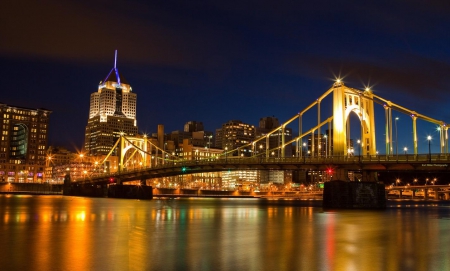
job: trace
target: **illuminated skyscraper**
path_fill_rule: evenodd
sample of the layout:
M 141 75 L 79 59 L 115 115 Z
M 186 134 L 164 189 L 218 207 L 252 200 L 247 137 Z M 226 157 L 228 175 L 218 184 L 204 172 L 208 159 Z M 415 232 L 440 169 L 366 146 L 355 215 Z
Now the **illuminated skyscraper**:
M 97 92 L 91 93 L 89 117 L 85 135 L 85 151 L 91 156 L 108 154 L 111 149 L 119 137 L 120 133 L 133 136 L 137 134 L 138 130 L 136 118 L 136 103 L 137 95 L 132 92 L 132 88 L 120 73 L 117 67 L 117 50 L 116 52 L 114 66 L 104 80 L 100 81 Z

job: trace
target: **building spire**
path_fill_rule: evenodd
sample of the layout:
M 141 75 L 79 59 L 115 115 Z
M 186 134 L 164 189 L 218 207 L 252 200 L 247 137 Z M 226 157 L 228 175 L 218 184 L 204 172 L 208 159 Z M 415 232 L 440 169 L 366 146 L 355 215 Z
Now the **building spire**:
M 115 50 L 115 56 L 114 65 L 114 69 L 116 69 L 117 59 L 117 50 Z

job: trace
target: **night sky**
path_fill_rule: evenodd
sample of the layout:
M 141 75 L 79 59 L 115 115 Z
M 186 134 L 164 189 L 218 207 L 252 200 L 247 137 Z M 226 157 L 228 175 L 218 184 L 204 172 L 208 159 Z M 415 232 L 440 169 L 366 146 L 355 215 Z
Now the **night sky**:
M 227 121 L 237 119 L 256 125 L 261 117 L 274 116 L 283 122 L 302 110 L 332 86 L 334 79 L 341 76 L 347 86 L 362 89 L 369 84 L 374 93 L 403 106 L 439 120 L 450 122 L 450 1 L 376 1 L 372 4 L 361 1 L 141 1 L 55 1 L 5 1 L 0 10 L 0 53 L 1 103 L 18 106 L 51 109 L 50 144 L 66 146 L 73 150 L 82 148 L 88 116 L 90 95 L 113 67 L 114 50 L 118 50 L 118 68 L 137 94 L 138 127 L 141 133 L 155 133 L 158 124 L 164 124 L 166 133 L 182 129 L 185 122 L 193 120 L 203 122 L 206 130 L 213 131 Z M 398 140 L 401 150 L 405 146 L 412 150 L 411 119 L 407 116 L 395 113 L 398 118 Z M 438 151 L 436 126 L 418 122 L 419 152 L 428 151 L 427 135 L 433 135 L 433 151 Z M 377 148 L 383 153 L 383 110 L 377 114 Z M 358 131 L 352 128 L 352 137 L 357 138 Z M 329 116 L 326 107 L 322 113 L 324 118 Z M 311 114 L 312 124 L 318 118 Z

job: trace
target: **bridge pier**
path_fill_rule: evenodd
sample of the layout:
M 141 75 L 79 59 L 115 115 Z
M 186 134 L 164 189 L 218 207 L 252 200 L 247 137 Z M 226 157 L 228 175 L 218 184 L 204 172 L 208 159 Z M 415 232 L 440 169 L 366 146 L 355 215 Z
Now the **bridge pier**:
M 386 208 L 386 197 L 384 184 L 373 182 L 360 182 L 338 181 L 331 181 L 329 182 L 325 182 L 323 197 L 323 209 L 382 209 Z
M 152 186 L 140 185 L 119 185 L 115 184 L 117 185 L 109 185 L 108 190 L 108 197 L 111 198 L 116 198 L 137 199 L 152 199 L 153 195 Z
M 146 186 L 147 184 L 146 183 L 146 179 L 145 178 L 141 178 L 140 181 L 139 180 L 141 186 Z

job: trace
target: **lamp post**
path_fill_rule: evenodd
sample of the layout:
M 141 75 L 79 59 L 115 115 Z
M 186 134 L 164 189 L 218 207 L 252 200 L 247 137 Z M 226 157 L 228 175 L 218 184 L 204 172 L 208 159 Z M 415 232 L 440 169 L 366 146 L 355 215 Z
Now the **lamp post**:
M 327 143 L 328 141 L 326 133 L 324 136 L 325 142 L 325 156 L 327 159 L 328 150 L 328 146 L 327 148 L 328 144 Z
M 396 141 L 395 140 L 396 148 L 396 155 L 398 159 L 398 139 L 397 126 L 397 122 L 399 119 L 397 116 L 395 119 L 395 127 Z
M 211 141 L 212 135 L 208 135 L 210 136 L 207 136 L 208 140 L 208 149 L 210 153 L 211 144 Z
M 407 155 L 407 152 L 408 148 L 406 147 L 404 147 L 404 154 Z
M 361 153 L 361 142 L 358 138 L 357 142 L 359 150 L 358 154 L 360 157 Z
M 302 144 L 303 148 L 301 149 L 303 149 L 303 153 L 302 153 L 304 160 L 304 164 L 306 161 L 306 144 L 304 141 Z
M 427 137 L 429 149 L 429 162 L 431 162 L 431 141 L 432 137 L 430 136 Z
M 225 147 L 225 151 L 226 161 L 227 163 L 227 155 L 228 147 Z

